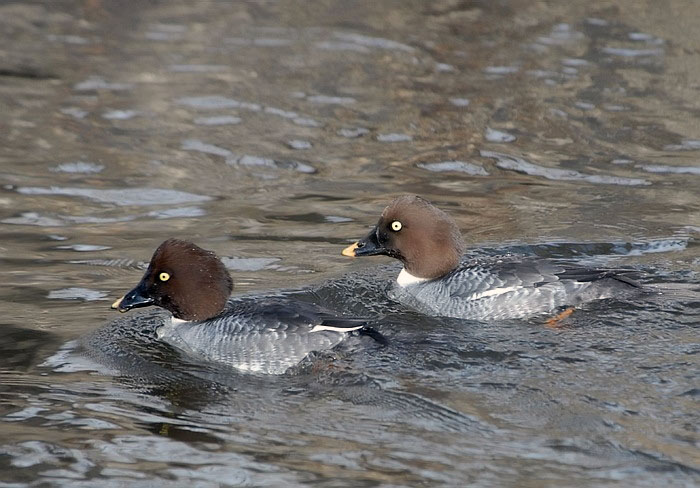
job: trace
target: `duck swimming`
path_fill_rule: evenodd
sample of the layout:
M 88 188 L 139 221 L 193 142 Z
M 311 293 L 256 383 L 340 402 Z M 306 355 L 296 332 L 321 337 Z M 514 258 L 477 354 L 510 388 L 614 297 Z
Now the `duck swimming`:
M 154 305 L 169 311 L 173 317 L 157 330 L 157 338 L 192 356 L 218 363 L 223 363 L 241 371 L 269 374 L 281 374 L 297 364 L 311 352 L 328 350 L 339 344 L 354 330 L 382 341 L 377 332 L 366 328 L 364 320 L 340 317 L 312 303 L 301 301 L 288 296 L 246 297 L 228 300 L 233 288 L 233 282 L 223 263 L 213 252 L 205 250 L 187 241 L 168 239 L 157 248 L 143 277 L 136 287 L 112 304 L 112 308 L 124 312 L 136 308 Z
M 464 243 L 456 223 L 449 215 L 418 196 L 402 196 L 393 200 L 383 211 L 376 226 L 362 239 L 344 249 L 341 254 L 351 257 L 386 255 L 401 261 L 403 267 L 394 285 L 389 291 L 389 297 L 427 315 L 484 320 L 524 318 L 582 304 L 590 301 L 614 297 L 641 288 L 636 282 L 625 276 L 621 270 L 583 268 L 552 260 L 537 258 L 520 259 L 513 256 L 463 260 Z

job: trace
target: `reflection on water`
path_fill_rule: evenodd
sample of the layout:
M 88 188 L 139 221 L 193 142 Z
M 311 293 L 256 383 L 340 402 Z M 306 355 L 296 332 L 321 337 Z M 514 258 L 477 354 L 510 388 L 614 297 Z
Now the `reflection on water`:
M 688 486 L 698 483 L 697 332 L 700 285 L 697 94 L 700 7 L 690 2 L 639 3 L 581 2 L 375 2 L 314 4 L 197 2 L 131 3 L 127 9 L 107 1 L 66 1 L 0 5 L 2 140 L 0 210 L 4 286 L 0 295 L 0 480 L 11 485 L 100 486 L 173 482 L 197 485 L 341 485 Z M 511 253 L 561 258 L 594 265 L 635 267 L 651 291 L 635 299 L 597 303 L 576 312 L 560 330 L 545 329 L 538 320 L 487 324 L 426 318 L 400 309 L 382 293 L 398 269 L 382 259 L 347 261 L 339 250 L 373 224 L 387 200 L 400 193 L 420 193 L 455 216 L 474 254 Z M 381 348 L 356 339 L 329 353 L 320 354 L 280 379 L 247 376 L 194 363 L 153 338 L 162 314 L 154 310 L 117 317 L 106 308 L 139 277 L 154 247 L 168 236 L 192 239 L 223 257 L 240 293 L 299 288 L 299 297 L 371 319 L 391 343 Z

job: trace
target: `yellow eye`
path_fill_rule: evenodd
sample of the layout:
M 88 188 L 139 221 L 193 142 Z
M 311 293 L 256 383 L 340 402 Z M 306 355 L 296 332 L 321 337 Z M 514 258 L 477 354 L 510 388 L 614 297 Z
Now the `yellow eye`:
M 166 272 L 162 272 L 159 276 L 160 281 L 165 282 L 169 280 L 170 278 L 170 274 Z
M 399 221 L 393 221 L 391 224 L 391 229 L 396 232 L 400 231 L 402 228 L 402 223 Z

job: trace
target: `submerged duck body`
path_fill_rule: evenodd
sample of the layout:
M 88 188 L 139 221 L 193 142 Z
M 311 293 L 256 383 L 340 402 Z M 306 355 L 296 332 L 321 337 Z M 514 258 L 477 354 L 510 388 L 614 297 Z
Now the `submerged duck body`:
M 157 329 L 157 337 L 187 354 L 212 362 L 226 364 L 242 371 L 266 374 L 281 374 L 296 365 L 310 353 L 328 350 L 343 342 L 349 332 L 363 328 L 363 322 L 350 319 L 336 319 L 316 306 L 289 298 L 250 298 L 230 301 L 222 313 L 206 321 L 196 322 L 174 319 Z
M 343 250 L 345 256 L 388 255 L 401 261 L 404 267 L 388 293 L 391 298 L 418 311 L 429 315 L 482 320 L 493 320 L 523 318 L 545 313 L 595 300 L 614 297 L 640 287 L 619 270 L 583 268 L 560 262 L 542 259 L 519 259 L 509 256 L 462 261 L 463 245 L 461 235 L 454 220 L 428 202 L 416 196 L 404 196 L 396 199 L 387 206 L 374 229 L 364 238 Z
M 352 330 L 367 331 L 362 320 L 335 316 L 333 313 L 314 304 L 297 300 L 290 296 L 248 297 L 228 299 L 234 285 L 223 264 L 214 254 L 186 241 L 168 239 L 156 250 L 142 279 L 136 287 L 111 306 L 123 313 L 133 308 L 155 305 L 170 311 L 173 317 L 155 331 L 159 339 L 194 357 L 217 363 L 222 363 L 242 371 L 269 374 L 281 374 L 299 363 L 311 352 L 328 350 L 342 342 Z

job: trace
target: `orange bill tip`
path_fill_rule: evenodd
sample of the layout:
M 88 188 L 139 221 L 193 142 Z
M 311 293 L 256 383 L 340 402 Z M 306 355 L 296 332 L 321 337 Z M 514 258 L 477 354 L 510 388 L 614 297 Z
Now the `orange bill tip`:
M 118 310 L 121 303 L 124 298 L 124 296 L 123 296 L 118 299 L 111 305 L 111 309 L 113 309 Z
M 358 247 L 358 242 L 355 242 L 349 246 L 344 249 L 343 248 L 342 255 L 349 257 L 354 257 L 356 256 L 355 251 Z

